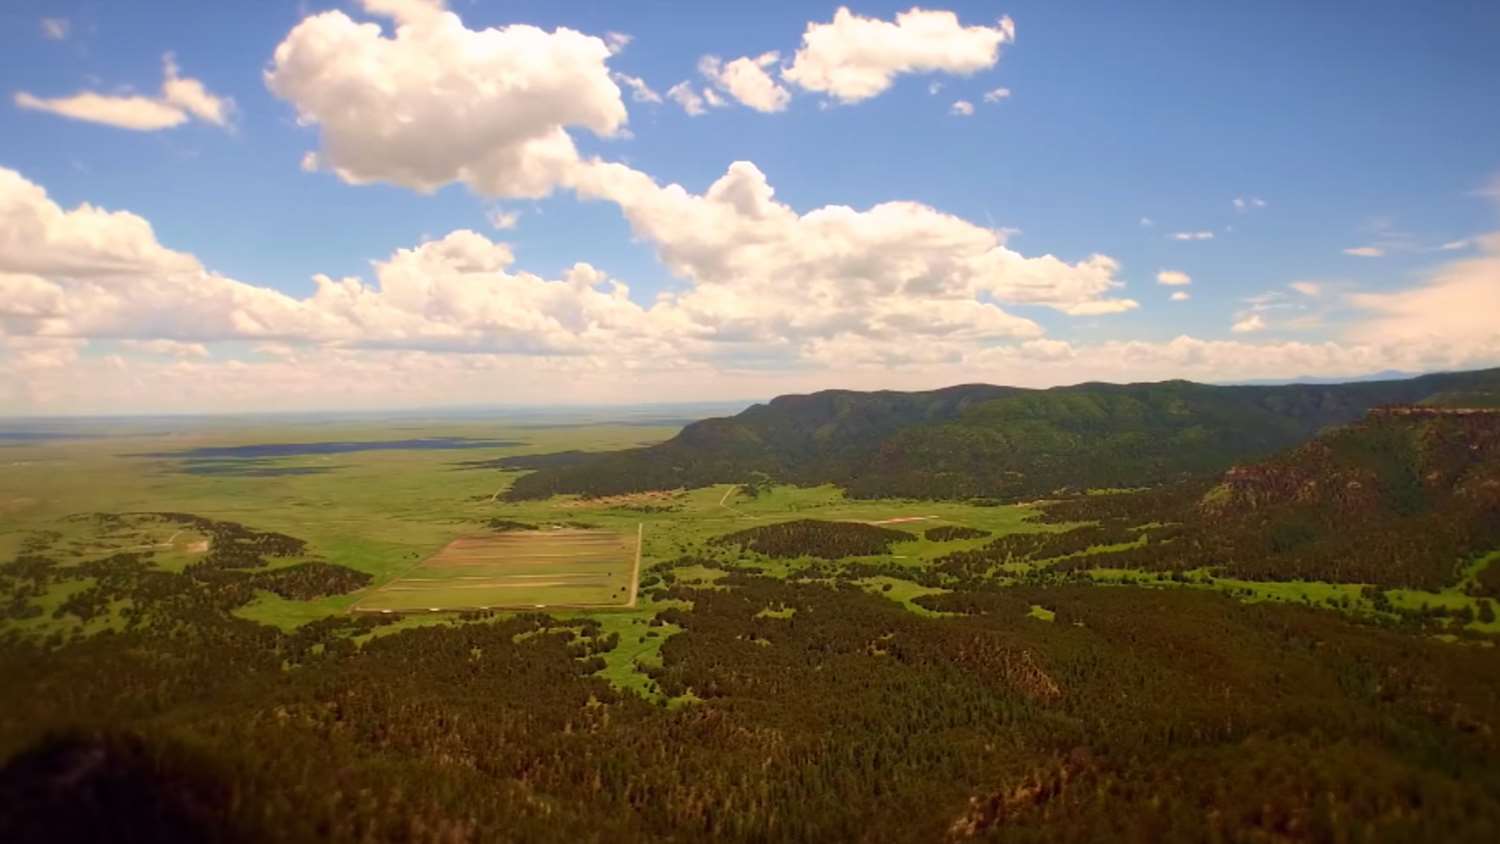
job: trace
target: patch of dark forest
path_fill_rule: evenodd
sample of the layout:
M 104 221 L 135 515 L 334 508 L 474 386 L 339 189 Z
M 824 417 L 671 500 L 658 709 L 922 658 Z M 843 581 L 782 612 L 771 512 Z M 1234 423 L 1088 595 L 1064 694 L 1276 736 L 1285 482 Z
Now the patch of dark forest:
M 92 579 L 93 584 L 69 596 L 52 613 L 57 619 L 72 615 L 84 622 L 108 613 L 116 602 L 126 602 L 118 611 L 127 630 L 141 629 L 171 631 L 183 624 L 224 623 L 230 611 L 252 601 L 257 591 L 268 591 L 290 600 L 306 600 L 353 591 L 369 584 L 371 575 L 316 559 L 266 570 L 271 559 L 299 558 L 309 553 L 305 541 L 277 532 L 256 530 L 234 522 L 206 518 L 192 514 L 167 512 L 130 514 L 98 513 L 70 517 L 75 520 L 92 522 L 105 530 L 146 521 L 176 525 L 209 536 L 209 546 L 204 556 L 178 572 L 162 571 L 153 565 L 154 550 L 119 552 L 100 558 L 62 565 L 48 535 L 33 538 L 11 562 L 0 565 L 0 615 L 16 619 L 35 617 L 44 611 L 30 600 L 44 596 L 55 583 Z M 62 640 L 54 633 L 54 645 Z

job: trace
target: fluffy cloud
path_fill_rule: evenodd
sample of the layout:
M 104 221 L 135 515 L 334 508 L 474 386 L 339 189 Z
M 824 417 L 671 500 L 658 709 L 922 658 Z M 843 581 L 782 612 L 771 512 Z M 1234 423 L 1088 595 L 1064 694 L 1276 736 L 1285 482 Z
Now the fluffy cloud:
M 25 109 L 44 111 L 73 119 L 97 123 L 138 131 L 154 131 L 180 126 L 193 118 L 222 127 L 227 126 L 233 110 L 233 100 L 212 94 L 198 79 L 182 76 L 172 54 L 168 53 L 163 58 L 164 79 L 160 95 L 153 97 L 138 95 L 106 95 L 87 91 L 64 97 L 42 98 L 26 92 L 17 92 L 14 97 L 15 105 Z
M 944 240 L 962 243 L 963 225 L 925 210 L 889 208 L 864 221 L 846 209 L 824 209 L 838 218 L 814 225 L 778 205 L 752 206 L 756 185 L 731 172 L 702 198 L 643 182 L 637 218 L 698 281 L 691 291 L 644 309 L 631 301 L 626 288 L 587 264 L 577 264 L 556 281 L 517 271 L 509 247 L 464 230 L 373 262 L 373 279 L 315 277 L 315 293 L 303 300 L 213 274 L 192 256 L 160 245 L 147 221 L 135 215 L 86 205 L 66 211 L 16 172 L 0 172 L 0 402 L 83 409 L 135 407 L 148 392 L 197 407 L 245 407 L 271 400 L 323 407 L 332 402 L 434 401 L 470 393 L 476 383 L 513 384 L 536 378 L 558 397 L 558 382 L 587 391 L 578 398 L 632 398 L 620 392 L 623 373 L 634 388 L 670 392 L 688 371 L 699 385 L 721 373 L 766 366 L 780 373 L 856 347 L 910 347 L 917 337 L 953 358 L 978 344 L 1039 336 L 1040 327 L 973 296 L 922 294 L 925 274 L 938 271 Z M 716 260 L 693 244 L 713 235 L 711 222 L 682 220 L 701 212 L 735 228 L 730 237 L 795 238 L 804 222 L 813 231 L 844 234 L 843 250 L 865 242 L 895 250 L 926 245 L 907 270 L 884 270 L 880 261 L 821 251 L 787 258 L 806 266 L 785 285 L 773 277 L 791 264 L 742 272 L 754 250 Z M 261 360 L 211 357 L 209 343 L 257 340 Z M 92 340 L 117 340 L 122 355 L 79 356 Z M 907 212 L 929 220 L 905 242 L 897 237 Z M 873 288 L 895 284 L 909 289 L 841 289 L 847 281 Z M 866 279 L 824 275 L 862 270 L 877 274 Z M 1055 269 L 1043 264 L 1029 268 L 1039 279 Z M 650 372 L 676 372 L 655 382 Z M 645 178 L 620 167 L 627 180 Z
M 132 214 L 85 205 L 66 211 L 14 171 L 0 170 L 0 334 L 10 337 L 140 341 L 125 348 L 157 354 L 190 355 L 203 343 L 250 340 L 339 348 L 590 357 L 606 349 L 615 360 L 777 360 L 783 364 L 827 351 L 829 342 L 904 343 L 915 337 L 970 345 L 1041 336 L 1036 323 L 1003 310 L 1000 303 L 1040 304 L 1074 313 L 1105 313 L 1135 306 L 1131 300 L 1106 298 L 1117 286 L 1114 261 L 1100 255 L 1072 265 L 1050 256 L 1029 259 L 1004 247 L 1000 234 L 914 203 L 886 203 L 862 212 L 834 205 L 801 215 L 773 200 L 771 188 L 753 164 L 736 164 L 701 197 L 674 186 L 663 188 L 628 166 L 594 163 L 580 192 L 619 203 L 635 229 L 691 287 L 644 308 L 630 300 L 627 287 L 587 264 L 577 264 L 556 281 L 514 270 L 510 247 L 464 229 L 373 262 L 373 280 L 314 275 L 315 293 L 301 299 L 215 274 L 191 255 L 160 245 L 148 221 Z
M 14 96 L 14 103 L 21 108 L 48 112 L 73 119 L 139 131 L 153 131 L 175 127 L 187 121 L 188 117 L 180 110 L 153 98 L 141 96 L 110 96 L 87 92 L 56 98 L 40 98 L 25 92 L 17 92 Z
M 790 92 L 778 83 L 765 70 L 775 66 L 780 57 L 774 50 L 755 57 L 741 57 L 725 63 L 718 56 L 706 55 L 699 61 L 699 72 L 717 87 L 742 104 L 758 111 L 770 113 L 785 110 L 790 100 Z
M 164 69 L 165 77 L 162 88 L 162 99 L 170 105 L 200 120 L 220 126 L 226 125 L 233 106 L 232 101 L 212 94 L 199 80 L 181 76 L 173 55 L 169 53 L 164 56 Z
M 663 101 L 661 95 L 651 88 L 643 79 L 616 72 L 613 78 L 631 90 L 633 101 L 660 105 Z
M 236 282 L 209 272 L 192 256 L 159 245 L 148 221 L 127 212 L 112 212 L 85 204 L 67 212 L 49 199 L 43 189 L 10 170 L 0 169 L 0 303 L 0 333 L 63 338 L 112 338 L 196 340 L 306 333 L 314 329 L 313 316 L 280 293 Z
M 1190 295 L 1188 292 L 1179 290 L 1172 293 L 1169 299 L 1174 302 L 1186 301 L 1190 299 Z
M 957 100 L 951 106 L 949 112 L 951 115 L 968 117 L 974 115 L 974 107 L 971 102 L 964 100 Z
M 358 278 L 335 279 L 322 275 L 313 277 L 318 289 L 306 304 L 321 315 L 333 318 L 347 331 L 346 345 L 431 350 L 478 351 L 534 355 L 583 355 L 605 347 L 621 354 L 641 353 L 631 342 L 643 338 L 644 312 L 628 299 L 628 288 L 587 264 L 575 264 L 560 281 L 509 270 L 514 258 L 509 248 L 468 230 L 460 230 L 410 249 L 400 249 L 388 259 L 374 263 L 376 285 L 368 285 Z
M 1042 335 L 1037 323 L 1004 310 L 1008 305 L 1038 305 L 1077 315 L 1111 314 L 1136 307 L 1135 301 L 1116 297 L 1118 264 L 1099 254 L 1071 264 L 1052 256 L 1026 257 L 1004 246 L 1005 232 L 984 228 L 918 203 L 889 201 L 864 210 L 832 205 L 800 214 L 776 199 L 764 175 L 750 163 L 736 163 L 701 196 L 658 183 L 631 167 L 593 160 L 567 173 L 567 185 L 584 197 L 616 202 L 638 235 L 656 247 L 664 265 L 690 285 L 644 309 L 630 300 L 626 287 L 583 263 L 553 281 L 514 270 L 511 249 L 474 232 L 459 231 L 373 263 L 373 280 L 315 276 L 316 292 L 301 299 L 215 274 L 191 255 L 160 245 L 146 219 L 86 205 L 66 211 L 18 173 L 0 170 L 0 331 L 8 336 L 156 341 L 190 344 L 245 340 L 351 348 L 589 357 L 604 349 L 619 360 L 777 361 L 782 365 L 826 354 L 830 343 L 903 343 L 915 338 L 970 347 Z M 512 222 L 502 210 L 495 223 Z
M 844 103 L 854 103 L 879 95 L 890 87 L 897 75 L 936 72 L 968 76 L 997 64 L 1001 46 L 1015 40 L 1014 24 L 1007 16 L 995 26 L 963 26 L 954 12 L 914 8 L 896 15 L 894 22 L 860 16 L 841 6 L 830 23 L 809 23 L 791 65 L 782 71 L 782 78 L 808 91 L 825 93 Z
M 1156 279 L 1159 284 L 1170 286 L 1183 286 L 1191 284 L 1191 278 L 1187 273 L 1176 270 L 1169 270 L 1163 269 L 1157 273 Z
M 277 47 L 264 79 L 273 92 L 294 105 L 302 123 L 318 126 L 321 137 L 320 161 L 349 183 L 388 182 L 425 192 L 457 181 L 484 195 L 535 198 L 547 195 L 579 158 L 567 127 L 581 127 L 603 137 L 618 135 L 628 119 L 621 93 L 606 64 L 612 48 L 606 40 L 563 28 L 550 32 L 525 24 L 471 31 L 437 0 L 362 0 L 367 13 L 392 19 L 395 31 L 388 37 L 376 22 L 357 22 L 337 9 L 303 19 Z
M 1081 344 L 1043 338 L 978 348 L 945 342 L 884 343 L 839 336 L 812 345 L 802 367 L 729 366 L 698 361 L 539 356 L 518 367 L 513 357 L 478 353 L 457 356 L 410 350 L 267 346 L 262 358 L 248 361 L 157 356 L 122 361 L 113 357 L 78 356 L 78 341 L 0 337 L 0 400 L 6 407 L 77 411 L 262 410 L 269 400 L 284 408 L 389 408 L 393 403 L 450 404 L 476 395 L 545 396 L 551 402 L 639 402 L 643 399 L 696 401 L 798 392 L 837 387 L 855 389 L 923 389 L 974 381 L 1037 387 L 1091 380 L 1132 381 L 1186 378 L 1217 383 L 1303 375 L 1356 376 L 1388 368 L 1415 370 L 1455 369 L 1494 363 L 1496 350 L 1442 348 L 1436 351 L 1413 347 L 1339 342 L 1257 342 L 1179 337 L 1165 342 L 1121 341 Z
M 1004 87 L 999 87 L 986 92 L 983 96 L 984 102 L 989 103 L 999 102 L 1012 96 L 1011 89 Z
M 1268 203 L 1264 200 L 1258 197 L 1241 197 L 1235 197 L 1232 201 L 1232 205 L 1236 211 L 1246 211 L 1252 209 L 1257 209 L 1266 207 Z
M 691 337 L 745 340 L 803 340 L 859 331 L 892 339 L 925 333 L 947 337 L 965 320 L 986 336 L 1032 336 L 1036 326 L 1002 312 L 1000 305 L 1043 305 L 1074 314 L 1112 313 L 1137 306 L 1133 300 L 1110 297 L 1123 284 L 1116 279 L 1117 262 L 1099 254 L 1071 264 L 1050 255 L 1029 258 L 1005 247 L 1002 234 L 914 202 L 885 202 L 862 211 L 844 206 L 827 206 L 800 214 L 777 200 L 763 173 L 750 162 L 737 162 L 701 196 L 674 185 L 662 187 L 646 175 L 623 165 L 595 162 L 581 172 L 576 188 L 582 196 L 617 202 L 638 236 L 653 244 L 665 266 L 694 286 L 652 310 Z
M 1287 287 L 1305 296 L 1312 297 L 1317 297 L 1321 295 L 1323 291 L 1323 285 L 1316 282 L 1299 281 L 1290 283 Z
M 1231 330 L 1235 333 L 1252 333 L 1262 331 L 1267 327 L 1266 323 L 1261 315 L 1257 313 L 1251 313 L 1238 319 L 1232 325 Z
M 18 375 L 33 375 L 39 370 L 60 370 L 76 362 L 87 341 L 69 338 L 57 338 L 26 336 L 7 336 L 0 333 L 0 350 L 4 350 L 7 363 Z
M 605 347 L 628 354 L 658 351 L 643 339 L 647 323 L 643 310 L 629 301 L 627 289 L 586 264 L 577 264 L 558 281 L 510 270 L 513 257 L 508 247 L 463 229 L 374 263 L 375 284 L 315 275 L 316 293 L 303 300 L 212 273 L 193 256 L 161 246 L 147 221 L 127 212 L 111 212 L 88 205 L 65 211 L 18 173 L 0 168 L 0 336 L 77 340 L 104 339 L 195 344 L 232 340 L 268 340 L 359 348 L 397 348 L 537 354 L 574 355 Z M 156 352 L 180 346 L 135 346 Z
M 1174 240 L 1181 241 L 1195 241 L 1210 240 L 1214 238 L 1214 233 L 1211 231 L 1189 231 L 1172 233 L 1169 237 Z
M 287 408 L 382 408 L 394 403 L 444 404 L 479 395 L 545 395 L 549 401 L 707 400 L 838 387 L 857 389 L 922 389 L 975 380 L 1035 387 L 1097 379 L 1115 381 L 1181 378 L 1221 382 L 1306 375 L 1354 376 L 1391 368 L 1415 371 L 1470 368 L 1500 362 L 1500 340 L 1482 316 L 1495 312 L 1494 290 L 1500 289 L 1500 238 L 1490 237 L 1484 257 L 1437 267 L 1425 283 L 1409 290 L 1355 297 L 1353 305 L 1370 319 L 1356 323 L 1345 337 L 1319 342 L 1219 340 L 1180 336 L 1167 342 L 1117 341 L 1077 344 L 1019 333 L 1012 339 L 977 344 L 968 336 L 898 335 L 894 341 L 852 328 L 805 341 L 795 361 L 770 352 L 724 359 L 695 349 L 687 356 L 626 338 L 605 340 L 610 354 L 534 355 L 519 367 L 513 354 L 478 350 L 458 355 L 394 345 L 287 342 L 262 342 L 249 360 L 199 355 L 191 344 L 129 344 L 151 352 L 145 356 L 83 355 L 85 339 L 0 333 L 0 404 L 10 408 L 73 412 L 261 409 L 270 401 Z M 378 280 L 391 279 L 392 299 L 375 311 L 458 307 L 467 281 L 483 284 L 510 259 L 503 247 L 464 235 L 402 251 L 376 266 Z M 935 314 L 968 332 L 977 321 L 959 302 L 952 312 Z M 881 317 L 888 332 L 907 332 L 900 311 L 866 311 Z M 674 330 L 670 306 L 645 319 Z M 721 346 L 754 352 L 748 343 L 720 342 Z M 382 291 L 354 283 L 377 300 Z M 586 283 L 590 274 L 582 270 L 573 281 Z
M 695 91 L 691 83 L 683 80 L 667 90 L 667 97 L 677 103 L 689 116 L 702 116 L 707 110 L 704 98 Z

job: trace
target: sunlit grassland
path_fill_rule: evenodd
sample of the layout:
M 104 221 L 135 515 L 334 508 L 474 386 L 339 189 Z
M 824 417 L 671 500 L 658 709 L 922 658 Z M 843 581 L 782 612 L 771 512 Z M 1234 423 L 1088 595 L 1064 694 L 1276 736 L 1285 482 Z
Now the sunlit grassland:
M 867 591 L 899 603 L 909 611 L 923 616 L 936 617 L 950 614 L 934 611 L 915 603 L 915 599 L 926 596 L 947 593 L 945 589 L 923 586 L 913 582 L 885 576 L 869 577 L 854 581 Z
M 685 590 L 733 588 L 729 569 L 809 582 L 850 583 L 924 616 L 938 616 L 918 601 L 946 590 L 915 582 L 946 553 L 979 548 L 1002 534 L 1069 529 L 1037 520 L 1035 505 L 981 506 L 960 502 L 849 499 L 836 487 L 771 486 L 752 498 L 729 484 L 651 496 L 585 500 L 566 495 L 543 501 L 507 502 L 502 493 L 520 473 L 463 465 L 510 455 L 571 450 L 607 450 L 660 441 L 676 432 L 670 427 L 603 425 L 542 428 L 465 422 L 452 424 L 253 426 L 0 447 L 0 560 L 9 560 L 37 535 L 55 533 L 60 569 L 122 550 L 148 548 L 155 567 L 178 572 L 201 556 L 202 535 L 163 524 L 110 529 L 67 517 L 75 514 L 176 511 L 283 533 L 308 542 L 306 556 L 268 561 L 277 567 L 315 558 L 370 574 L 368 588 L 304 602 L 262 591 L 235 613 L 240 617 L 286 630 L 372 603 L 370 597 L 417 568 L 456 538 L 485 533 L 492 518 L 538 525 L 571 524 L 633 536 L 643 524 L 641 575 L 647 583 L 635 608 L 545 611 L 559 619 L 593 618 L 620 639 L 618 648 L 603 654 L 603 677 L 620 688 L 655 696 L 643 667 L 659 664 L 662 645 L 682 628 L 652 622 L 665 607 L 691 605 L 664 597 L 662 576 L 679 557 L 695 558 L 671 569 L 672 584 Z M 772 559 L 710 541 L 749 527 L 802 518 L 877 523 L 912 535 L 885 555 L 825 561 L 812 558 Z M 479 448 L 371 451 L 275 458 L 263 462 L 270 469 L 318 470 L 299 474 L 190 474 L 180 458 L 140 456 L 209 446 L 320 441 L 383 440 L 434 437 L 514 441 L 516 445 Z M 1246 601 L 1283 601 L 1366 616 L 1377 614 L 1363 584 L 1245 581 L 1195 571 L 1177 580 L 1159 573 L 1093 568 L 1078 576 L 1103 584 L 1126 583 L 1157 588 L 1214 589 Z M 123 627 L 119 602 L 86 624 L 73 615 L 53 616 L 60 605 L 92 583 L 81 579 L 60 579 L 32 601 L 42 615 L 0 622 L 0 627 L 34 634 L 95 632 Z M 1472 632 L 1500 633 L 1500 622 L 1478 620 L 1479 601 L 1462 590 L 1487 565 L 1500 564 L 1500 552 L 1467 565 L 1458 584 L 1442 591 L 1384 590 L 1385 598 L 1397 609 L 1444 608 L 1473 610 Z M 1056 577 L 1054 559 L 1008 565 L 991 576 L 995 585 Z M 361 640 L 423 625 L 460 623 L 454 614 L 423 612 L 379 628 Z M 926 539 L 923 532 L 947 524 L 987 530 L 985 537 L 941 542 Z M 593 593 L 572 595 L 563 586 L 539 603 L 596 603 Z M 454 595 L 426 595 L 412 607 L 467 605 Z M 856 570 L 864 564 L 882 567 L 880 576 Z
M 516 607 L 602 607 L 628 604 L 635 571 L 638 535 L 606 530 L 569 528 L 541 525 L 537 529 L 465 536 L 454 540 L 402 576 L 366 593 L 354 609 L 363 612 L 388 612 Z
M 1164 573 L 1132 569 L 1095 567 L 1082 574 L 1098 584 L 1143 586 L 1161 588 L 1194 588 L 1220 591 L 1247 603 L 1269 601 L 1300 604 L 1350 613 L 1359 616 L 1376 616 L 1385 614 L 1366 593 L 1367 584 L 1293 580 L 1283 581 L 1256 581 L 1222 577 L 1201 571 L 1190 572 L 1180 581 Z M 1430 608 L 1457 611 L 1467 608 L 1476 618 L 1462 626 L 1471 631 L 1486 634 L 1500 634 L 1500 621 L 1485 622 L 1478 619 L 1481 598 L 1464 593 L 1457 585 L 1438 591 L 1407 589 L 1386 589 L 1380 590 L 1391 606 L 1399 610 L 1418 611 Z
M 605 425 L 541 428 L 465 423 L 420 426 L 344 425 L 297 425 L 197 430 L 191 433 L 116 436 L 0 447 L 0 558 L 9 559 L 40 532 L 62 534 L 57 546 L 82 555 L 58 557 L 62 565 L 163 541 L 167 536 L 100 537 L 98 528 L 68 516 L 93 513 L 183 512 L 305 539 L 311 557 L 372 574 L 374 589 L 407 571 L 448 542 L 508 509 L 492 500 L 516 473 L 462 467 L 463 463 L 517 454 L 575 449 L 612 449 L 661 441 L 677 429 L 663 426 Z M 191 474 L 184 458 L 143 456 L 213 446 L 300 442 L 374 441 L 434 437 L 461 437 L 518 442 L 510 447 L 357 452 L 260 460 L 272 468 L 319 468 L 321 473 L 259 476 Z M 266 593 L 238 612 L 246 618 L 286 628 L 347 609 L 359 600 L 361 592 L 308 601 L 288 601 Z M 66 580 L 37 602 L 47 612 L 27 624 L 39 630 L 76 627 L 50 615 L 75 587 Z M 152 549 L 154 566 L 178 572 L 196 557 L 181 540 L 168 549 Z M 289 565 L 301 560 L 271 559 L 270 565 Z
M 1051 622 L 1055 621 L 1055 612 L 1040 605 L 1032 604 L 1029 609 L 1027 616 L 1040 621 Z
M 668 639 L 682 632 L 682 628 L 668 624 L 650 626 L 650 617 L 642 613 L 617 613 L 598 616 L 604 635 L 619 634 L 618 647 L 603 655 L 607 666 L 597 674 L 616 687 L 655 698 L 650 677 L 645 673 L 646 669 L 661 667 L 661 650 Z

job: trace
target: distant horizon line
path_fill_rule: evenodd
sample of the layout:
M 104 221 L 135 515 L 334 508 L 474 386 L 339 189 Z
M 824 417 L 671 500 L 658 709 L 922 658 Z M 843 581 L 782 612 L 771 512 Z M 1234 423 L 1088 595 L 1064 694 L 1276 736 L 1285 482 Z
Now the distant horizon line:
M 1015 386 L 982 381 L 965 381 L 927 389 L 901 389 L 881 388 L 867 390 L 833 387 L 810 391 L 781 393 L 771 397 L 682 401 L 552 403 L 548 404 L 480 404 L 422 405 L 361 409 L 337 409 L 140 412 L 18 414 L 0 413 L 0 425 L 13 422 L 66 422 L 70 421 L 207 419 L 329 417 L 361 418 L 434 416 L 447 417 L 499 412 L 523 415 L 543 415 L 548 413 L 577 414 L 596 412 L 644 411 L 737 406 L 744 408 L 765 403 L 782 396 L 807 395 L 831 391 L 866 392 L 929 392 L 963 386 Z M 1109 381 L 1089 380 L 1043 387 L 1015 387 L 1040 391 L 1073 387 L 1087 384 L 1116 384 L 1120 385 L 1182 381 L 1210 386 L 1268 386 L 1308 384 L 1325 385 L 1411 379 L 1432 375 L 1482 371 L 1494 367 L 1482 367 L 1477 369 L 1420 371 L 1384 370 L 1357 375 L 1331 377 L 1302 375 L 1281 379 L 1252 379 L 1229 381 L 1198 381 L 1182 378 L 1170 378 L 1147 381 Z

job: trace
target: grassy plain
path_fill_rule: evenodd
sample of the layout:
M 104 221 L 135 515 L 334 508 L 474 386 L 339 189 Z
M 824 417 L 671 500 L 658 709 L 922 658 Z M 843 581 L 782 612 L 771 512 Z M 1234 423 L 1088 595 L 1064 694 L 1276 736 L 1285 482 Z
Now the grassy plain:
M 677 431 L 675 425 L 597 424 L 544 427 L 478 421 L 201 424 L 107 431 L 112 436 L 0 446 L 0 561 L 12 559 L 40 536 L 69 551 L 64 567 L 124 550 L 150 549 L 152 566 L 178 572 L 206 552 L 206 536 L 163 523 L 127 520 L 108 529 L 74 515 L 94 513 L 184 512 L 306 540 L 307 555 L 272 565 L 320 560 L 368 573 L 371 584 L 354 592 L 302 602 L 264 591 L 234 612 L 243 618 L 288 630 L 341 612 L 485 607 L 535 611 L 538 604 L 559 620 L 592 618 L 621 639 L 606 655 L 602 674 L 620 687 L 655 695 L 645 670 L 659 661 L 662 645 L 680 630 L 655 618 L 662 610 L 691 604 L 665 595 L 666 581 L 689 590 L 734 588 L 724 581 L 734 567 L 774 577 L 819 582 L 848 582 L 923 615 L 935 615 L 918 601 L 944 590 L 918 582 L 937 558 L 954 551 L 978 548 L 1001 534 L 1067 529 L 1035 521 L 1034 506 L 980 506 L 957 502 L 848 499 L 836 487 L 772 487 L 751 498 L 728 484 L 669 493 L 588 500 L 563 495 L 546 501 L 506 502 L 500 495 L 521 473 L 471 465 L 504 456 L 580 450 L 609 450 L 661 441 Z M 800 518 L 873 523 L 911 533 L 887 555 L 842 560 L 768 559 L 710 543 L 713 538 L 749 527 Z M 1239 581 L 1197 572 L 1179 580 L 1141 572 L 1094 569 L 1081 575 L 1096 582 L 1220 590 L 1243 600 L 1284 600 L 1364 615 L 1376 612 L 1361 584 Z M 81 577 L 54 581 L 45 593 L 30 598 L 40 615 L 0 621 L 0 627 L 39 635 L 89 633 L 121 627 L 121 604 L 86 622 L 57 609 L 91 583 Z M 307 442 L 373 442 L 441 437 L 498 443 L 475 447 L 389 449 L 229 459 L 221 465 L 184 454 L 192 449 Z M 1479 608 L 1459 585 L 1441 592 L 1387 591 L 1386 598 L 1396 607 Z M 1054 576 L 1046 563 L 1016 565 L 995 576 L 996 586 Z M 962 525 L 989 532 L 982 538 L 935 542 L 922 536 L 930 527 Z M 486 526 L 494 519 L 573 529 L 497 533 Z M 453 617 L 423 614 L 376 633 L 415 625 L 457 623 Z M 1480 620 L 1476 611 L 1469 630 L 1500 634 L 1500 622 Z M 1497 554 L 1466 569 L 1468 581 Z M 639 579 L 632 581 L 638 535 Z
M 460 536 L 475 532 L 483 522 L 501 514 L 493 496 L 508 485 L 511 473 L 465 468 L 464 463 L 511 455 L 578 449 L 606 450 L 659 441 L 675 433 L 676 427 L 635 425 L 586 425 L 551 427 L 516 427 L 476 422 L 395 422 L 183 425 L 182 429 L 126 431 L 117 435 L 0 447 L 0 559 L 11 559 L 37 532 L 57 532 L 70 542 L 91 543 L 91 557 L 166 538 L 98 535 L 87 523 L 67 518 L 76 514 L 174 511 L 237 522 L 254 529 L 278 531 L 306 541 L 314 557 L 373 575 L 372 590 L 391 581 Z M 192 473 L 195 462 L 185 457 L 156 456 L 202 448 L 268 443 L 376 441 L 449 437 L 518 442 L 508 447 L 368 451 L 255 460 L 259 470 L 318 470 L 262 475 Z M 246 618 L 287 628 L 352 607 L 365 595 L 359 592 L 306 602 L 288 601 L 267 594 L 240 611 Z M 192 557 L 157 553 L 156 565 L 182 567 Z M 68 619 L 48 619 L 47 629 L 71 627 Z

